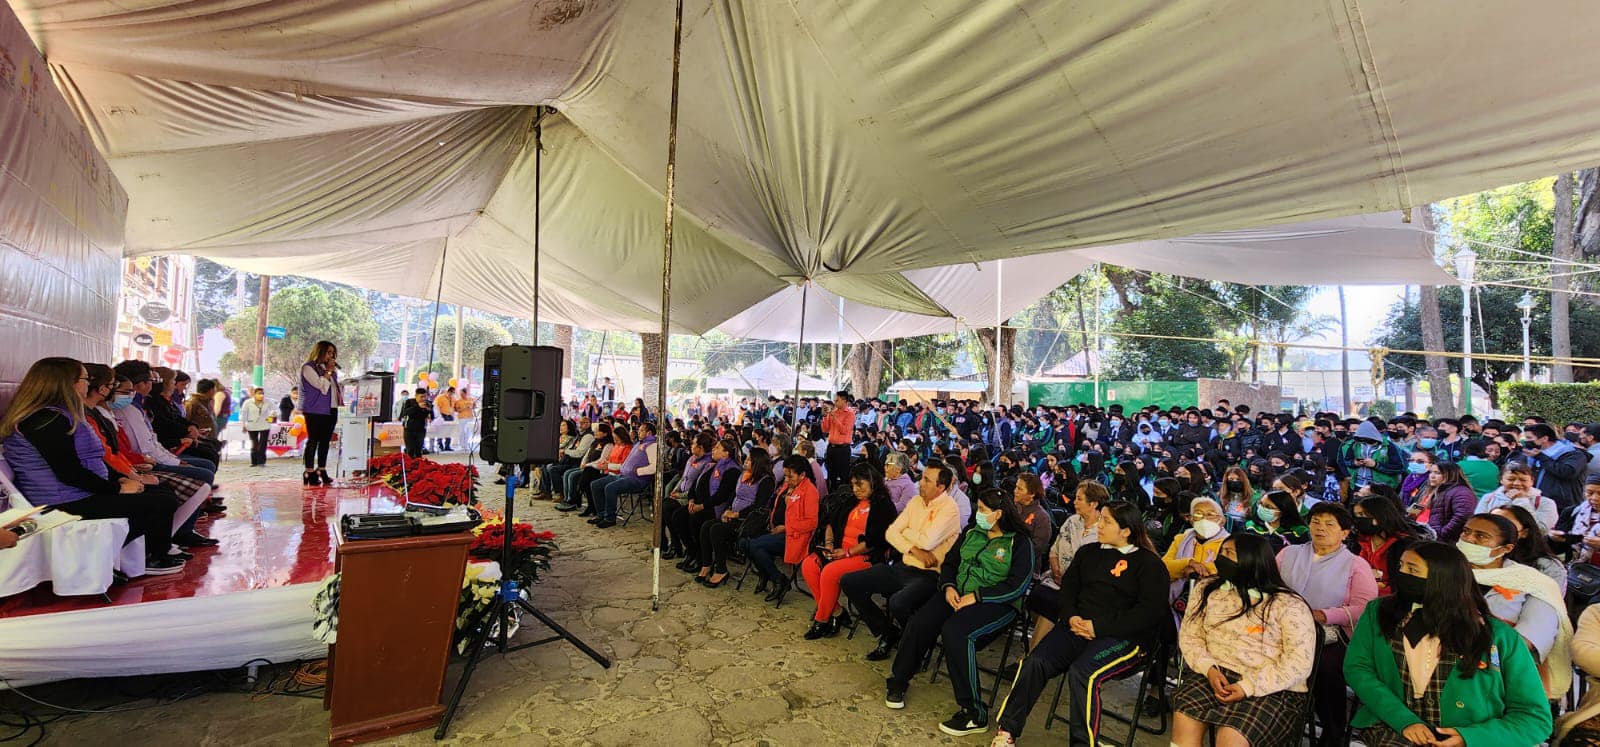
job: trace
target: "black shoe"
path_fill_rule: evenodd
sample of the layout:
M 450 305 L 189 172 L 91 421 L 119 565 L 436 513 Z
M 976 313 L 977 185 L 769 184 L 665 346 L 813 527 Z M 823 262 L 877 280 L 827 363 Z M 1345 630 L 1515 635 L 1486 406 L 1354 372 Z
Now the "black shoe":
M 759 582 L 755 587 L 753 591 L 754 594 L 761 594 L 769 590 L 769 581 L 763 574 L 759 578 Z
M 586 517 L 595 516 L 596 513 L 593 507 L 586 507 L 578 516 Z
M 836 633 L 831 622 L 813 621 L 810 627 L 803 637 L 806 640 L 815 640 L 831 636 L 830 630 Z
M 161 557 L 148 559 L 145 565 L 145 575 L 169 575 L 183 572 L 185 561 L 174 556 L 172 557 Z
M 877 646 L 865 656 L 868 661 L 882 661 L 887 659 L 892 655 L 898 638 L 887 636 L 883 636 L 878 639 Z M 903 697 L 903 688 L 901 693 Z
M 692 573 L 698 571 L 699 563 L 695 557 L 686 555 L 682 562 L 675 565 L 678 570 Z
M 724 574 L 720 580 L 714 581 L 710 580 L 709 576 L 705 577 L 703 584 L 706 588 L 718 588 L 727 582 L 731 576 L 731 574 Z
M 323 485 L 331 486 L 333 484 L 333 480 L 326 471 L 325 469 L 319 469 L 318 472 L 319 477 Z
M 940 724 L 940 731 L 953 736 L 965 736 L 986 731 L 988 726 L 987 719 L 966 710 L 962 710 L 946 721 Z
M 852 627 L 853 621 L 847 610 L 840 609 L 837 615 L 834 616 L 831 621 L 833 628 L 833 634 L 837 634 L 840 630 Z
M 592 525 L 597 524 L 603 520 L 603 517 L 596 515 L 592 515 L 586 522 Z
M 1141 712 L 1143 716 L 1150 718 L 1159 718 L 1170 709 L 1169 705 L 1166 700 L 1162 695 L 1155 693 L 1149 693 L 1146 697 L 1143 703 Z
M 221 543 L 215 539 L 206 537 L 192 531 L 184 532 L 172 538 L 173 543 L 183 548 L 208 547 L 216 546 Z
M 575 511 L 579 508 L 578 505 L 562 502 L 555 505 L 556 510 L 563 512 L 570 512 Z
M 618 524 L 615 520 L 609 519 L 602 519 L 594 523 L 595 528 L 605 529 L 614 527 Z
M 126 584 L 129 580 L 129 578 L 126 574 L 119 570 L 113 570 L 113 576 L 112 585 Z
M 889 708 L 899 710 L 905 707 L 906 686 L 889 685 L 886 690 L 885 705 Z
M 305 472 L 303 475 L 303 485 L 308 486 L 314 486 L 319 484 L 319 479 L 315 472 Z
M 673 548 L 663 549 L 660 555 L 660 559 L 664 561 L 673 560 L 681 557 L 681 553 Z
M 765 601 L 770 602 L 780 602 L 792 586 L 792 583 L 786 579 L 780 577 L 777 581 L 774 589 L 765 597 Z

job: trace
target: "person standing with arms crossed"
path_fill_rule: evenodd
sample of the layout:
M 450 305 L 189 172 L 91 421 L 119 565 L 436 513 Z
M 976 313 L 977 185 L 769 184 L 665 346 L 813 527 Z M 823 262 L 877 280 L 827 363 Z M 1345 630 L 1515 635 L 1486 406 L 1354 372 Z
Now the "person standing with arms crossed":
M 828 475 L 829 494 L 848 479 L 851 461 L 851 449 L 856 413 L 851 404 L 851 394 L 845 390 L 838 390 L 832 405 L 823 405 L 822 428 L 827 437 L 828 446 L 824 456 Z

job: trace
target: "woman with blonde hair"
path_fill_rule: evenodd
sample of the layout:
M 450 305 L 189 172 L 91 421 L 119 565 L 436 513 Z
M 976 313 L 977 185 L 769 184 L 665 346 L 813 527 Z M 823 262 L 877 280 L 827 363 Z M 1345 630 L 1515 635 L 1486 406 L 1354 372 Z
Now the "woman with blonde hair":
M 304 466 L 303 483 L 308 486 L 331 485 L 332 481 L 325 468 L 336 421 L 338 407 L 342 405 L 342 393 L 338 375 L 337 347 L 331 342 L 324 340 L 316 343 L 300 371 L 301 411 L 304 417 L 307 436 L 303 452 Z
M 86 426 L 83 403 L 91 377 L 77 360 L 53 356 L 36 362 L 24 376 L 0 424 L 0 441 L 4 447 L 4 457 L 16 475 L 15 485 L 34 506 L 46 505 L 86 519 L 125 518 L 130 526 L 127 541 L 144 536 L 147 555 L 146 574 L 157 575 L 176 573 L 183 569 L 184 561 L 170 556 L 173 514 L 175 509 L 170 493 L 145 495 L 143 482 L 133 478 L 112 479 L 104 461 L 105 447 L 93 429 Z

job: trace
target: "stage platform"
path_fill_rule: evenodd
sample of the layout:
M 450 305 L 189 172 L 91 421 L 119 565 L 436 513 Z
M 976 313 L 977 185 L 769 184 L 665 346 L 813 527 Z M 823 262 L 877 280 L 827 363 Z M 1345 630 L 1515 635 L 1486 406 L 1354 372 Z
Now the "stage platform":
M 280 662 L 325 656 L 326 646 L 310 636 L 313 615 L 310 603 L 320 581 L 332 573 L 337 519 L 342 514 L 399 511 L 402 506 L 387 486 L 308 488 L 294 480 L 228 486 L 226 515 L 201 520 L 199 530 L 220 541 L 218 547 L 198 550 L 181 574 L 141 578 L 110 588 L 106 597 L 55 597 L 47 584 L 0 602 L 0 677 L 13 686 L 76 678 L 232 668 L 257 658 Z

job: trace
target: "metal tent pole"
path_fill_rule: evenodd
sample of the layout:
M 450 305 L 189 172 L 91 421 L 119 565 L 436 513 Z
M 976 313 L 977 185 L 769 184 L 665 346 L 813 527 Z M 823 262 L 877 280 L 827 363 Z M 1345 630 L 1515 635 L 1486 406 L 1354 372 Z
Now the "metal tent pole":
M 678 119 L 683 16 L 683 0 L 676 0 L 667 145 L 666 171 L 664 201 L 664 232 L 662 254 L 662 283 L 660 307 L 660 326 L 661 344 L 658 353 L 659 374 L 657 408 L 657 424 L 670 423 L 667 412 L 667 395 L 669 379 L 670 315 L 674 204 L 675 198 L 675 166 Z M 665 479 L 666 469 L 657 467 L 654 478 L 652 547 L 653 565 L 652 590 L 652 610 L 659 610 L 660 594 L 661 553 L 660 542 L 662 528 L 661 505 L 666 488 Z M 658 461 L 661 452 L 658 439 Z

